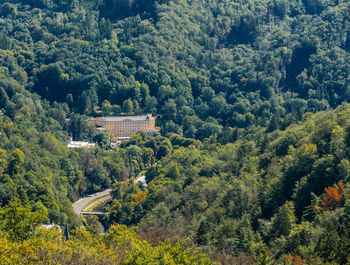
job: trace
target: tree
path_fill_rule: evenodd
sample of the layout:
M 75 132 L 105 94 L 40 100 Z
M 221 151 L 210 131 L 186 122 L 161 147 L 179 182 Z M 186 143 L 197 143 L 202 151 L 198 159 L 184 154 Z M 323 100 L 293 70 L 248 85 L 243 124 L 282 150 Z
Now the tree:
M 10 16 L 14 18 L 17 14 L 17 10 L 15 5 L 11 4 L 12 3 L 4 2 L 6 3 L 2 4 L 1 9 L 0 7 L 1 15 L 5 17 L 9 17 Z
M 110 116 L 112 113 L 112 107 L 111 103 L 107 100 L 104 100 L 102 103 L 102 112 L 104 116 Z
M 278 212 L 274 217 L 272 223 L 272 230 L 271 232 L 277 237 L 282 236 L 280 235 L 288 236 L 288 235 L 295 224 L 296 222 L 296 218 L 294 214 L 294 207 L 293 203 L 289 201 L 279 208 Z
M 164 118 L 169 121 L 170 120 L 171 120 L 175 121 L 177 117 L 177 107 L 175 101 L 172 99 L 170 99 L 166 101 L 162 109 L 162 113 L 164 114 Z
M 122 108 L 122 112 L 128 114 L 132 114 L 132 113 L 134 109 L 133 103 L 131 99 L 130 98 L 126 100 L 123 103 Z
M 326 6 L 325 1 L 321 0 L 303 0 L 307 13 L 312 14 L 316 14 L 321 12 L 325 7 Z
M 67 94 L 66 97 L 66 101 L 69 107 L 72 107 L 73 101 L 74 103 L 73 96 L 72 94 Z
M 168 140 L 167 138 L 163 140 L 159 147 L 157 154 L 157 158 L 159 159 L 166 156 L 171 153 L 172 149 L 172 145 L 169 139 Z
M 344 190 L 344 185 L 341 183 L 343 182 L 338 182 L 338 183 L 337 187 L 334 187 L 330 186 L 325 189 L 325 193 L 326 193 L 323 197 L 323 202 L 319 205 L 321 206 L 314 206 L 312 207 L 316 210 L 322 210 L 324 211 L 333 210 L 340 204 Z
M 159 159 L 166 156 L 171 153 L 171 152 L 170 148 L 166 145 L 161 145 L 159 148 L 159 149 L 157 153 L 157 158 Z
M 108 178 L 108 174 L 105 168 L 100 164 L 93 164 L 92 169 L 89 173 L 87 177 L 89 187 L 88 188 L 90 193 L 96 192 L 102 189 L 108 188 L 111 184 L 111 180 Z
M 153 96 L 151 97 L 146 101 L 145 106 L 145 111 L 148 113 L 155 114 L 157 111 L 157 107 L 158 103 L 156 98 Z
M 8 169 L 9 174 L 13 176 L 14 175 L 19 173 L 24 162 L 24 152 L 17 148 L 12 152 L 10 159 Z
M 77 141 L 82 140 L 87 137 L 87 136 L 89 132 L 89 127 L 85 118 L 82 116 L 78 114 L 73 114 L 70 119 L 69 124 L 69 133 L 72 134 L 73 138 L 73 140 Z
M 103 148 L 106 148 L 108 144 L 108 139 L 106 135 L 107 134 L 101 133 L 99 133 L 95 135 L 93 139 L 97 144 Z
M 6 151 L 0 148 L 0 175 L 4 172 L 7 166 L 7 162 L 6 157 L 7 159 Z
M 154 153 L 153 149 L 149 148 L 145 147 L 147 148 L 142 148 L 143 152 L 142 156 L 143 162 L 145 166 L 149 166 L 153 164 L 155 161 Z
M 0 106 L 1 108 L 5 108 L 9 101 L 9 98 L 4 88 L 2 87 L 0 87 Z
M 286 0 L 274 0 L 273 3 L 273 7 L 274 15 L 280 17 L 282 19 L 287 15 L 290 10 L 289 9 L 289 2 Z
M 202 140 L 205 138 L 209 138 L 207 137 L 213 136 L 221 132 L 222 126 L 211 122 L 206 122 L 198 129 L 196 133 L 196 137 L 200 140 Z
M 177 164 L 175 164 L 171 166 L 168 171 L 166 175 L 168 177 L 174 180 L 178 179 L 180 176 L 180 172 Z
M 207 233 L 211 231 L 212 228 L 209 223 L 205 220 L 206 221 L 201 221 L 198 229 L 196 233 L 196 243 L 201 244 L 199 245 L 204 245 L 208 244 L 209 240 L 209 236 Z
M 9 232 L 9 239 L 13 241 L 21 241 L 25 239 L 34 235 L 34 231 L 47 217 L 47 213 L 44 211 L 35 211 L 34 213 L 29 205 L 22 205 L 18 198 L 16 198 L 6 206 L 0 209 L 0 218 L 1 222 L 0 226 L 2 230 Z
M 91 112 L 92 108 L 92 103 L 90 97 L 86 91 L 84 91 L 80 97 L 79 95 L 78 102 L 78 109 L 81 114 L 89 114 Z
M 102 18 L 99 23 L 100 40 L 101 39 L 105 39 L 103 38 L 110 39 L 112 37 L 113 27 L 113 26 L 110 20 L 108 19 Z
M 140 89 L 141 96 L 142 100 L 142 106 L 145 106 L 147 102 L 148 102 L 150 98 L 150 94 L 148 85 L 144 83 L 142 83 Z
M 254 41 L 258 34 L 258 23 L 259 25 L 258 17 L 252 14 L 253 13 L 249 13 L 247 14 L 241 15 L 241 16 L 235 19 L 235 22 L 233 27 L 232 27 L 227 39 L 228 43 L 235 43 L 233 44 L 241 43 L 246 44 L 251 42 Z

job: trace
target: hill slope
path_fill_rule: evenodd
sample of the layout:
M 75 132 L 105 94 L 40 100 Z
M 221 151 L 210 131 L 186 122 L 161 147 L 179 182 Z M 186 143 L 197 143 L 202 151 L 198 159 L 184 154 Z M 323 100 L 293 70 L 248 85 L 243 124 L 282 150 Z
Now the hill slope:
M 149 236 L 153 241 L 163 237 L 184 238 L 202 246 L 211 249 L 217 258 L 220 252 L 230 256 L 246 254 L 256 257 L 264 246 L 270 248 L 275 258 L 283 258 L 287 255 L 297 254 L 309 264 L 321 264 L 325 262 L 345 263 L 349 257 L 346 250 L 348 246 L 346 242 L 349 216 L 348 207 L 349 202 L 350 152 L 350 105 L 342 105 L 336 110 L 307 115 L 304 121 L 285 130 L 266 134 L 258 131 L 244 136 L 236 142 L 223 145 L 213 142 L 208 142 L 198 147 L 178 148 L 172 155 L 162 159 L 159 164 L 147 172 L 148 191 L 143 193 L 132 187 L 133 183 L 119 183 L 114 189 L 115 200 L 111 206 L 110 221 L 129 224 L 137 224 L 142 232 Z
M 149 112 L 160 115 L 163 132 L 174 132 L 201 139 L 221 130 L 221 126 L 244 127 L 255 125 L 270 126 L 270 130 L 284 128 L 296 120 L 306 111 L 317 111 L 336 106 L 349 99 L 349 1 L 303 1 L 299 0 L 243 1 L 166 1 L 146 3 L 142 1 L 90 1 L 63 1 L 29 1 L 26 6 L 19 1 L 11 4 L 4 1 L 1 8 L 2 40 L 0 47 L 3 58 L 11 51 L 15 51 L 6 72 L 31 90 L 52 101 L 66 102 L 70 109 L 82 113 L 102 115 L 95 109 L 98 105 L 105 115 L 112 114 Z M 12 85 L 5 87 L 6 93 L 13 94 Z

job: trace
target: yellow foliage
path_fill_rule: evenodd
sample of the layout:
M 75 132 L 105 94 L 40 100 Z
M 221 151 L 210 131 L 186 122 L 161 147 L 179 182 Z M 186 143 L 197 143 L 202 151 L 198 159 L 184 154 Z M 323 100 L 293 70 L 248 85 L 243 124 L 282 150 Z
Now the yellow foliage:
M 65 73 L 63 73 L 60 75 L 60 79 L 66 81 L 70 80 L 69 79 L 69 74 Z
M 90 43 L 87 41 L 79 39 L 72 39 L 71 43 L 72 42 L 74 44 L 85 46 L 88 46 Z
M 0 264 L 92 264 L 99 264 L 104 265 L 111 264 L 153 265 L 162 264 L 207 265 L 215 264 L 204 255 L 195 253 L 194 251 L 179 244 L 173 245 L 167 242 L 163 243 L 158 246 L 153 246 L 138 235 L 135 228 L 128 228 L 124 225 L 112 225 L 106 235 L 100 234 L 93 234 L 83 228 L 77 228 L 71 232 L 71 237 L 69 241 L 65 241 L 62 232 L 57 229 L 45 229 L 40 227 L 35 230 L 31 229 L 34 225 L 38 225 L 37 221 L 39 216 L 28 207 L 19 206 L 19 200 L 12 202 L 9 207 L 2 209 L 9 220 L 8 210 L 16 209 L 17 214 L 10 220 L 25 219 L 25 224 L 34 224 L 29 229 L 25 229 L 21 226 L 14 226 L 13 223 L 6 222 L 11 225 L 11 229 L 6 229 L 8 226 L 2 224 L 0 232 Z M 22 231 L 29 231 L 26 237 L 12 237 Z M 147 192 L 142 192 L 139 197 L 145 196 Z M 9 231 L 18 227 L 18 231 Z
M 240 82 L 245 83 L 249 81 L 249 79 L 244 77 L 243 76 L 240 80 Z
M 136 203 L 141 201 L 145 196 L 146 198 L 147 193 L 148 192 L 144 191 L 143 192 L 136 194 L 134 200 Z

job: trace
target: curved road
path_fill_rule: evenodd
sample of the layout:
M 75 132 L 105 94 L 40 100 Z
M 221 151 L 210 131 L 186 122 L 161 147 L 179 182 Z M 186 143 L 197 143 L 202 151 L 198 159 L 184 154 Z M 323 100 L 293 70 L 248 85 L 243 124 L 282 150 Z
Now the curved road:
M 73 207 L 76 214 L 80 215 L 84 208 L 89 205 L 90 202 L 94 200 L 98 201 L 98 198 L 105 197 L 106 197 L 106 200 L 111 198 L 109 197 L 111 196 L 105 196 L 108 195 L 110 193 L 111 189 L 107 189 L 107 190 L 93 194 L 90 195 L 86 197 L 82 198 L 77 201 L 73 203 Z

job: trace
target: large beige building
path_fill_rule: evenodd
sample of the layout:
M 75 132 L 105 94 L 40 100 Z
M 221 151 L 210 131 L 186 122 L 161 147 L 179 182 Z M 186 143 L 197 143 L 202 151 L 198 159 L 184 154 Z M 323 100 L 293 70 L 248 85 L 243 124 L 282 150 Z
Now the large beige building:
M 125 116 L 105 117 L 101 117 L 95 118 L 92 122 L 97 126 L 104 129 L 109 133 L 111 137 L 115 138 L 124 137 L 128 137 L 140 131 L 144 132 L 148 135 L 151 135 L 159 130 L 159 128 L 155 127 L 155 119 L 150 113 L 146 115 L 132 116 Z

